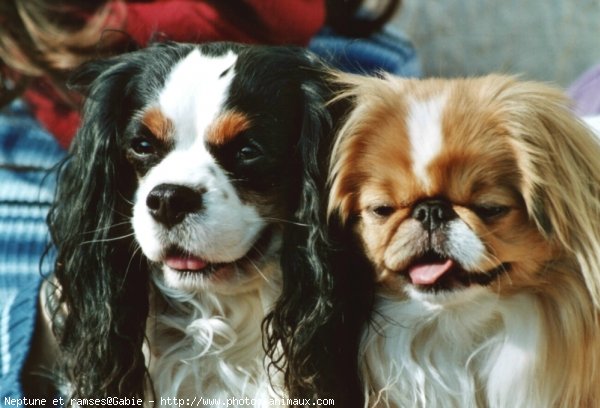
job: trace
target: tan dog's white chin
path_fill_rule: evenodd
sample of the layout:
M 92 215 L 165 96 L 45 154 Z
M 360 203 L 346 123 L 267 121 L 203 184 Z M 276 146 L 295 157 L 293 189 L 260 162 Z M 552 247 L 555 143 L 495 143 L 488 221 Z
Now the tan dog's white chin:
M 428 255 L 416 260 L 401 275 L 405 282 L 404 292 L 411 298 L 432 303 L 464 302 L 470 300 L 478 293 L 489 293 L 489 287 L 502 275 L 509 272 L 511 268 L 511 263 L 502 263 L 493 269 L 481 272 L 466 271 L 456 259 L 434 255 Z
M 511 269 L 511 263 L 496 260 L 492 262 L 484 244 L 470 227 L 452 212 L 452 216 L 445 220 L 439 220 L 438 224 L 433 226 L 429 223 L 424 223 L 412 217 L 402 223 L 389 245 L 384 257 L 387 271 L 380 276 L 380 280 L 384 285 L 395 278 L 403 287 L 404 291 L 409 297 L 435 302 L 440 301 L 445 302 L 451 299 L 459 300 L 464 296 L 466 291 L 474 290 L 478 292 L 490 286 Z

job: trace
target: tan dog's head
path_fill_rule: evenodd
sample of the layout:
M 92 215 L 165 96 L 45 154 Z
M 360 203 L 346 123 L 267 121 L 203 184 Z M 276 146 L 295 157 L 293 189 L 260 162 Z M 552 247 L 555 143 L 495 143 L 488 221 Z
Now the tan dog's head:
M 558 92 L 544 85 L 502 76 L 451 80 L 416 80 L 393 78 L 365 78 L 344 75 L 340 79 L 348 91 L 343 96 L 353 100 L 354 106 L 336 141 L 331 160 L 329 213 L 352 227 L 376 272 L 376 279 L 382 289 L 437 303 L 460 301 L 480 292 L 490 290 L 502 295 L 528 288 L 540 288 L 549 282 L 544 268 L 551 263 L 570 263 L 580 272 L 573 279 L 584 279 L 595 303 L 600 299 L 599 259 L 600 243 L 600 146 L 589 131 L 570 113 L 566 99 Z

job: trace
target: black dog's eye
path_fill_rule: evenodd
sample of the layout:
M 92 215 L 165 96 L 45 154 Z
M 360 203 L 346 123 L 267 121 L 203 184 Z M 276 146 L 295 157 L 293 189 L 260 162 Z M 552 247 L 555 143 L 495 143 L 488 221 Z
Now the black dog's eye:
M 130 148 L 136 155 L 141 156 L 147 156 L 155 154 L 157 151 L 156 147 L 153 141 L 146 137 L 137 137 L 132 140 L 130 144 Z
M 395 210 L 394 207 L 387 205 L 381 205 L 379 206 L 375 206 L 370 209 L 372 213 L 378 217 L 382 218 L 386 218 L 393 214 Z
M 474 212 L 481 218 L 485 220 L 491 220 L 495 218 L 498 218 L 506 214 L 510 211 L 510 207 L 506 206 L 498 205 L 481 205 L 473 207 Z
M 252 144 L 247 144 L 242 147 L 238 150 L 236 154 L 236 158 L 239 162 L 248 163 L 253 162 L 262 156 L 262 151 L 258 145 Z

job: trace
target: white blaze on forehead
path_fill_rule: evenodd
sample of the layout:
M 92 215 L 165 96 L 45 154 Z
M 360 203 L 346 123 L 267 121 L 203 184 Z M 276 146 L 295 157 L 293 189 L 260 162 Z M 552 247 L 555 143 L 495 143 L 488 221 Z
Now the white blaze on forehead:
M 217 56 L 202 55 L 199 50 L 195 49 L 182 60 L 176 64 L 167 78 L 163 89 L 159 95 L 159 104 L 162 111 L 175 125 L 175 135 L 178 147 L 182 145 L 189 146 L 199 137 L 203 137 L 208 127 L 223 108 L 234 73 L 233 66 L 237 59 L 237 55 L 230 51 L 223 55 Z
M 166 79 L 164 87 L 158 95 L 158 110 L 172 123 L 174 147 L 141 178 L 137 189 L 132 222 L 137 240 L 147 258 L 154 261 L 161 261 L 165 249 L 175 245 L 211 263 L 231 262 L 243 257 L 257 240 L 266 223 L 254 205 L 241 200 L 228 175 L 219 165 L 206 146 L 204 138 L 207 130 L 223 110 L 232 80 L 235 74 L 233 69 L 237 56 L 231 51 L 221 56 L 206 56 L 196 49 L 174 66 Z M 188 214 L 184 220 L 172 228 L 167 228 L 152 217 L 147 205 L 148 194 L 157 186 L 165 183 L 185 186 L 197 190 L 202 196 L 203 207 L 201 213 Z
M 409 105 L 407 128 L 411 147 L 411 154 L 413 171 L 416 176 L 423 184 L 426 187 L 430 186 L 431 182 L 427 172 L 427 167 L 438 155 L 442 148 L 443 138 L 441 124 L 442 114 L 445 104 L 447 98 L 443 95 L 439 95 L 434 98 L 423 101 L 412 101 Z

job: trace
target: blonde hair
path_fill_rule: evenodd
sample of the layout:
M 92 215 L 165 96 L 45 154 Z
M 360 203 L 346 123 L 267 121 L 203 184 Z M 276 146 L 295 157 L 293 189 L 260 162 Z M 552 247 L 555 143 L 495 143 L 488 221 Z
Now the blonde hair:
M 64 80 L 69 72 L 87 60 L 106 54 L 120 37 L 106 34 L 107 23 L 112 20 L 124 21 L 124 8 L 107 6 L 114 1 L 101 0 L 82 2 L 71 0 L 30 0 L 26 1 L 12 0 L 1 0 L 0 5 L 0 104 L 8 103 L 27 84 L 29 79 L 39 77 L 47 77 L 59 90 L 64 87 Z M 114 26 L 117 30 L 122 27 Z M 122 10 L 122 15 L 117 15 Z

